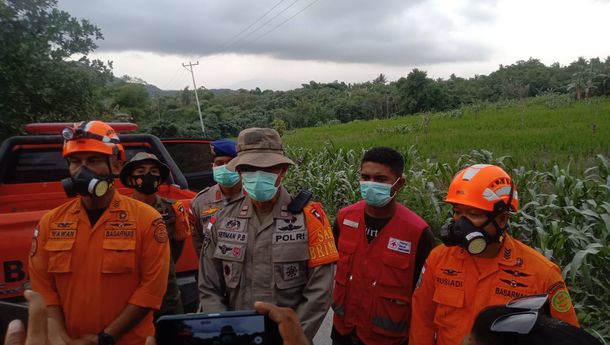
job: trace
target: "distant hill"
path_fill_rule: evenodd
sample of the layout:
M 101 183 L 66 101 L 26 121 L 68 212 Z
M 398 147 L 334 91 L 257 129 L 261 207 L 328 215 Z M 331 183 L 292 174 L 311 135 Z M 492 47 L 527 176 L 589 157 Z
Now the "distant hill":
M 146 90 L 150 96 L 155 96 L 157 95 L 161 97 L 170 96 L 168 97 L 174 96 L 183 90 L 162 90 L 156 86 L 151 84 L 143 84 Z M 215 95 L 229 94 L 237 92 L 236 90 L 226 89 L 208 89 Z

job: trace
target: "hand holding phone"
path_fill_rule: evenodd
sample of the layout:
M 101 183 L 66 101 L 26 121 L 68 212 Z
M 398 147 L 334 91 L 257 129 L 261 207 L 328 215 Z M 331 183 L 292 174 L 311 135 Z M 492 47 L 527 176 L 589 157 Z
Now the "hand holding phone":
M 278 324 L 279 332 L 283 340 L 283 345 L 309 345 L 310 343 L 305 335 L 300 323 L 300 321 L 295 311 L 289 308 L 279 307 L 273 304 L 264 302 L 255 302 L 254 307 L 258 313 L 268 315 L 268 317 Z
M 252 311 L 235 311 L 231 312 L 187 314 L 181 315 L 163 316 L 157 322 L 157 345 L 228 345 L 267 345 L 282 344 L 282 339 L 279 334 L 277 324 L 265 315 Z

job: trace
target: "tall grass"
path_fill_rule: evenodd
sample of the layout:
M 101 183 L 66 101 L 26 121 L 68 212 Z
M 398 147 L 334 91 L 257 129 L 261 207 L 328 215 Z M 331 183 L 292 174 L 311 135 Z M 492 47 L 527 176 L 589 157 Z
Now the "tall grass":
M 460 169 L 475 163 L 491 163 L 504 167 L 514 179 L 520 196 L 520 210 L 512 219 L 512 233 L 519 239 L 537 249 L 547 257 L 561 266 L 572 295 L 582 326 L 608 343 L 610 339 L 610 304 L 610 166 L 605 153 L 593 157 L 590 168 L 576 171 L 568 164 L 551 166 L 546 170 L 526 168 L 507 156 L 496 157 L 491 151 L 477 150 L 460 156 L 448 163 L 441 163 L 436 159 L 425 158 L 413 146 L 402 150 L 406 163 L 405 175 L 407 184 L 396 198 L 428 221 L 437 236 L 441 226 L 448 220 L 449 208 L 443 201 L 451 179 Z M 328 214 L 333 218 L 339 208 L 360 200 L 358 178 L 363 149 L 321 148 L 316 150 L 303 148 L 289 148 L 286 153 L 298 164 L 289 171 L 285 185 L 294 192 L 305 186 L 313 191 L 315 199 L 322 202 Z
M 610 98 L 595 98 L 582 102 L 574 102 L 566 96 L 548 95 L 518 102 L 514 101 L 489 104 L 478 104 L 449 112 L 424 114 L 369 121 L 355 121 L 344 124 L 333 124 L 287 132 L 283 137 L 285 144 L 292 147 L 310 148 L 317 151 L 323 148 L 332 150 L 365 148 L 373 146 L 387 146 L 405 150 L 413 146 L 425 157 L 441 162 L 455 161 L 464 153 L 473 150 L 487 150 L 499 155 L 511 156 L 514 161 L 530 168 L 548 170 L 555 164 L 563 166 L 570 163 L 574 169 L 582 170 L 595 164 L 594 154 L 610 155 Z

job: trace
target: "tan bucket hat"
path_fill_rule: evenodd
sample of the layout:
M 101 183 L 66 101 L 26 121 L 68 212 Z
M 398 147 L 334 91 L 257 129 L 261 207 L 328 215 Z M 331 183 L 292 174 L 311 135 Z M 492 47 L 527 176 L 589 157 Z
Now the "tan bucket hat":
M 261 168 L 266 168 L 281 164 L 289 164 L 294 165 L 294 162 L 283 154 L 283 147 L 281 138 L 276 130 L 269 128 L 248 128 L 240 132 L 237 141 L 237 157 L 233 158 L 227 165 L 227 169 L 234 170 L 241 165 L 248 165 Z

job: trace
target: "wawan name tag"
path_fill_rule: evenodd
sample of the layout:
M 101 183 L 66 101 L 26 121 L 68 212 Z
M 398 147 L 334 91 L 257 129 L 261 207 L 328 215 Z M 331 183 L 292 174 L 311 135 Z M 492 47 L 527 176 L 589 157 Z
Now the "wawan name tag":
M 343 224 L 350 227 L 354 228 L 358 228 L 359 227 L 359 223 L 348 219 L 344 219 Z

